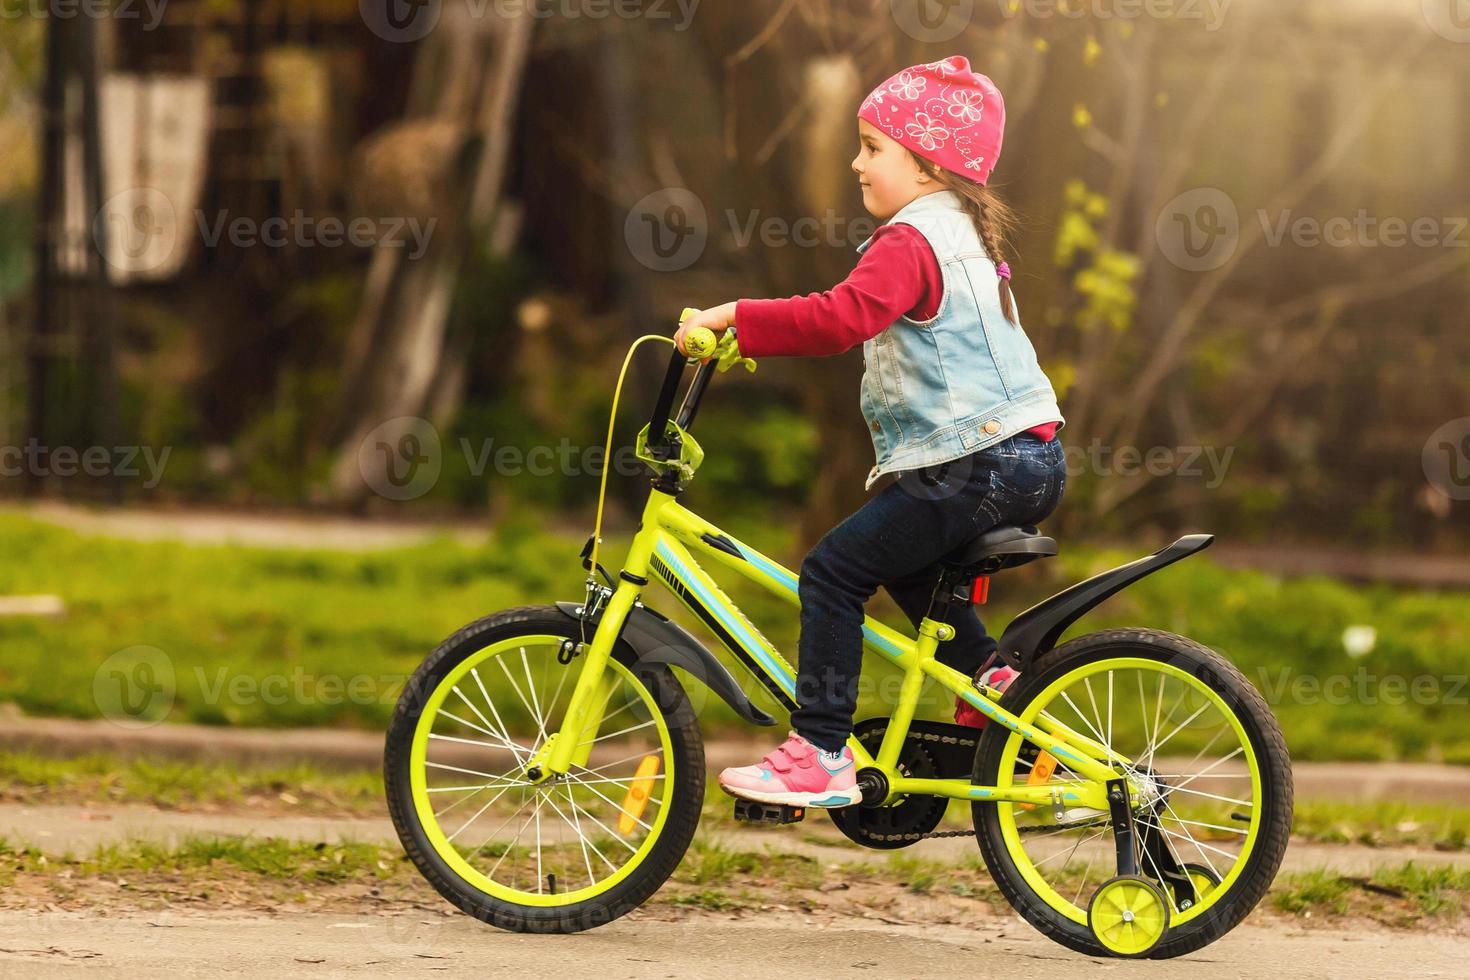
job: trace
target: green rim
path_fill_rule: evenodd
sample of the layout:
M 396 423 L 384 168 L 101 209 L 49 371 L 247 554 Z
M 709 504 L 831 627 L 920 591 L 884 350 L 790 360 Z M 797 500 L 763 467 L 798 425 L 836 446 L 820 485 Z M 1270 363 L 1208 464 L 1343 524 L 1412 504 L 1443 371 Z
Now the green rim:
M 1161 661 L 1138 657 L 1111 657 L 1087 664 L 1065 673 L 1029 702 L 1019 720 L 1031 724 L 1061 692 L 1088 679 L 1111 671 L 1132 670 L 1155 672 L 1177 680 L 1204 697 L 1224 718 L 1239 741 L 1250 780 L 1252 793 L 1249 823 L 1240 849 L 1227 873 L 1190 908 L 1177 911 L 1171 916 L 1173 926 L 1181 926 L 1203 914 L 1225 896 L 1244 871 L 1259 834 L 1262 820 L 1262 781 L 1254 746 L 1239 719 L 1220 696 L 1189 672 Z M 996 805 L 1000 828 L 1007 851 L 1022 876 L 1037 897 L 1058 913 L 1082 925 L 1088 925 L 1088 912 L 1061 894 L 1042 874 L 1026 849 L 1016 817 L 1027 812 L 1016 804 L 1001 802 Z M 1025 740 L 1019 734 L 1012 734 L 1003 748 L 996 778 L 1000 787 L 1014 784 L 1019 753 Z
M 649 798 L 659 806 L 653 823 L 634 853 L 615 871 L 591 884 L 571 891 L 552 894 L 516 889 L 494 880 L 469 863 L 447 836 L 434 812 L 427 776 L 428 749 L 435 721 L 455 687 L 474 670 L 509 651 L 544 646 L 557 651 L 565 638 L 554 634 L 536 634 L 504 639 L 476 652 L 454 667 L 429 695 L 414 731 L 410 759 L 410 785 L 415 812 L 432 849 L 453 872 L 479 891 L 509 903 L 540 907 L 563 907 L 605 894 L 626 879 L 647 857 L 659 838 L 668 817 L 676 773 L 670 729 L 652 694 L 631 670 L 615 659 L 607 660 L 607 670 L 621 677 L 637 695 L 654 723 L 662 753 L 662 793 Z

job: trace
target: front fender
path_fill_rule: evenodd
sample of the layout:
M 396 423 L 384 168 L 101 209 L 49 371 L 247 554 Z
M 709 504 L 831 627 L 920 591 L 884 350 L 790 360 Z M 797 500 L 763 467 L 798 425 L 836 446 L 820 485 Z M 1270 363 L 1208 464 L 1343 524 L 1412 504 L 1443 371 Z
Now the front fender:
M 1080 617 L 1107 598 L 1141 578 L 1209 546 L 1215 538 L 1209 534 L 1191 534 L 1180 538 L 1164 549 L 1084 580 L 1019 614 L 1007 627 L 998 642 L 998 654 L 1010 667 L 1026 671 L 1035 657 L 1053 648 L 1063 632 Z
M 756 725 L 769 727 L 777 724 L 777 720 L 752 703 L 727 668 L 704 646 L 678 624 L 640 603 L 631 607 L 619 638 L 634 650 L 639 662 L 669 664 L 680 668 L 704 684 L 745 720 Z M 579 612 L 583 604 L 570 601 L 559 601 L 555 605 L 561 612 L 574 620 L 580 621 Z M 601 616 L 600 612 L 591 622 L 597 623 Z

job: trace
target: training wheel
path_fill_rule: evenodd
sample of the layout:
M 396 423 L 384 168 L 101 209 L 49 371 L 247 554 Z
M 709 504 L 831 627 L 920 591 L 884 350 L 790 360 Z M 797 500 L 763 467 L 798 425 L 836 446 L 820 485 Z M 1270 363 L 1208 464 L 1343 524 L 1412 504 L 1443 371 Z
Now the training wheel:
M 1195 863 L 1186 863 L 1180 866 L 1187 875 L 1194 889 L 1196 901 L 1203 901 L 1214 888 L 1220 885 L 1222 879 L 1212 868 Z M 1180 899 L 1180 906 L 1181 911 L 1192 906 L 1184 899 Z
M 1160 942 L 1167 931 L 1169 922 L 1169 903 L 1163 891 L 1151 881 L 1138 876 L 1125 875 L 1112 878 L 1102 884 L 1094 895 L 1088 907 L 1088 925 L 1097 941 L 1112 954 L 1123 957 L 1138 957 L 1146 955 Z

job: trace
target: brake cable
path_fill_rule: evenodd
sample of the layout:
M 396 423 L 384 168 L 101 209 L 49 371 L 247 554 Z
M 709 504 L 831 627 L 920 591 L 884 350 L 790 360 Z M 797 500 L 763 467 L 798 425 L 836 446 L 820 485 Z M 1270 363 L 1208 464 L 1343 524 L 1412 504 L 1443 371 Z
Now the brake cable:
M 589 583 L 596 583 L 597 558 L 607 483 L 616 415 L 621 391 L 631 359 L 638 346 L 647 341 L 662 341 L 676 346 L 673 338 L 659 334 L 649 334 L 637 338 L 630 346 L 625 356 L 618 378 L 613 397 L 605 445 L 590 559 Z

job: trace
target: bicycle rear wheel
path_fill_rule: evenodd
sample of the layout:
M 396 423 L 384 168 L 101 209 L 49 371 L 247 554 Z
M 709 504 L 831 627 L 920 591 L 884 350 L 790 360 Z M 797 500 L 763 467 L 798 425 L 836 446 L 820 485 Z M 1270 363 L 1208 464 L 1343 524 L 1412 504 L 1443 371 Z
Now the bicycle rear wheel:
M 1260 695 L 1230 662 L 1187 638 L 1159 631 L 1135 629 L 1106 631 L 1077 638 L 1044 655 L 1003 696 L 1000 704 L 1028 724 L 1047 717 L 1106 747 L 1114 769 L 1141 790 L 1134 802 L 1138 875 L 1157 884 L 1167 900 L 1168 931 L 1142 955 L 1167 959 L 1202 947 L 1237 925 L 1264 896 L 1282 861 L 1291 826 L 1293 798 L 1289 757 L 1278 726 Z M 1033 925 L 1067 947 L 1092 955 L 1110 954 L 1089 925 L 1088 906 L 1098 887 L 1117 874 L 1117 856 L 1108 812 L 1063 804 L 976 803 L 972 812 L 983 857 L 1006 898 Z M 1082 778 L 1002 725 L 987 728 L 976 751 L 975 783 L 1002 787 L 1040 781 L 1063 784 Z

